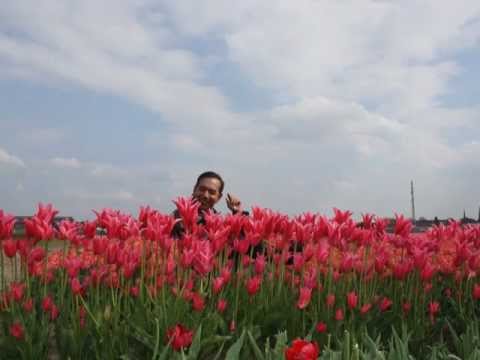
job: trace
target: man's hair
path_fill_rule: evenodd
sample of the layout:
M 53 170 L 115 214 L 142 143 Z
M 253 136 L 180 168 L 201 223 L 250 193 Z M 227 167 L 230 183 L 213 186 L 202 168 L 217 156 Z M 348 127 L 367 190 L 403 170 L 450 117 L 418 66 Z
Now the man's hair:
M 194 189 L 198 186 L 201 180 L 205 178 L 214 178 L 219 180 L 220 182 L 220 188 L 219 190 L 221 195 L 223 192 L 224 186 L 224 182 L 222 178 L 218 173 L 211 171 L 207 171 L 205 172 L 204 172 L 198 176 Z

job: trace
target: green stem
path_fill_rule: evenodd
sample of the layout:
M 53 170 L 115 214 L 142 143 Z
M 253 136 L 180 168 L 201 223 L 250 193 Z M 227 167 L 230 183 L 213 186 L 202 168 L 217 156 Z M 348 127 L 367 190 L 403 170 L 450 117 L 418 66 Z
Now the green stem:
M 5 285 L 4 268 L 4 256 L 2 243 L 0 241 L 0 269 L 1 287 L 1 292 L 3 293 L 5 289 Z

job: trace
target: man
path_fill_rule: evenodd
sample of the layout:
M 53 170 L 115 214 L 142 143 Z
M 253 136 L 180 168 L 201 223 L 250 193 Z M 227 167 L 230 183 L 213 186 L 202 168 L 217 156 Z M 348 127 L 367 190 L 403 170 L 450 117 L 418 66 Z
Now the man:
M 222 197 L 224 188 L 224 181 L 218 173 L 212 171 L 208 171 L 199 175 L 199 176 L 193 189 L 192 197 L 200 203 L 199 216 L 197 223 L 201 224 L 205 224 L 204 215 L 206 212 L 210 210 L 217 214 L 217 212 L 214 207 Z M 239 212 L 248 216 L 248 212 L 242 210 L 242 205 L 240 200 L 236 196 L 227 193 L 226 200 L 227 206 L 233 215 Z M 181 222 L 178 222 L 172 231 L 172 236 L 178 238 L 182 237 L 184 232 L 183 226 Z M 181 217 L 176 209 L 173 214 L 177 218 Z
M 212 171 L 208 171 L 199 175 L 199 176 L 193 190 L 192 197 L 198 201 L 201 204 L 200 209 L 202 213 L 211 209 L 215 212 L 214 206 L 222 197 L 224 186 L 224 182 L 220 175 Z M 228 193 L 226 199 L 227 206 L 233 214 L 242 211 L 241 201 L 236 197 Z

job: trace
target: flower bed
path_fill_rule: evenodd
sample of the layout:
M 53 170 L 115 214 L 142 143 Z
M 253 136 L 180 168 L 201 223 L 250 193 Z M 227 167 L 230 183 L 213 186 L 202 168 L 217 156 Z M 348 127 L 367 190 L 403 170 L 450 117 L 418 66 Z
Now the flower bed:
M 411 223 L 402 216 L 396 216 L 394 233 L 386 233 L 387 220 L 364 214 L 361 227 L 353 221 L 350 212 L 337 210 L 332 218 L 310 213 L 289 217 L 266 209 L 254 208 L 251 216 L 207 214 L 205 224 L 196 224 L 198 205 L 186 198 L 175 201 L 186 232 L 182 239 L 173 239 L 170 235 L 177 219 L 149 208 L 142 208 L 137 218 L 110 209 L 99 212 L 95 221 L 80 224 L 65 221 L 56 230 L 51 222 L 57 211 L 50 206 L 40 206 L 36 215 L 26 222 L 26 239 L 11 240 L 13 218 L 0 211 L 1 267 L 0 324 L 0 352 L 3 358 L 47 359 L 54 347 L 60 358 L 84 359 L 166 359 L 177 358 L 200 359 L 261 359 L 366 358 L 387 358 L 411 354 L 419 358 L 454 355 L 464 358 L 480 350 L 480 326 L 476 318 L 479 310 L 480 286 L 476 278 L 480 265 L 480 227 L 451 222 L 448 226 L 436 226 L 421 234 L 411 234 Z M 55 238 L 64 241 L 60 249 L 49 250 L 49 241 Z M 5 268 L 11 272 L 7 280 Z

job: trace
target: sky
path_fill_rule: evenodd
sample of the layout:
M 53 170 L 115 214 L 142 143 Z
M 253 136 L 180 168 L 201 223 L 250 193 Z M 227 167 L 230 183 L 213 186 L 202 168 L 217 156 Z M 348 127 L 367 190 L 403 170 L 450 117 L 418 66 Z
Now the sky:
M 219 172 L 226 182 L 225 191 L 238 196 L 247 209 L 257 205 L 292 215 L 309 212 L 331 215 L 333 207 L 352 210 L 356 217 L 365 212 L 390 217 L 395 213 L 410 215 L 410 180 L 414 180 L 416 217 L 462 217 L 464 209 L 469 217 L 478 218 L 480 202 L 480 70 L 480 2 L 476 0 L 399 0 L 268 0 L 260 1 L 190 0 L 105 0 L 101 1 L 3 0 L 0 10 L 0 209 L 18 215 L 32 215 L 39 202 L 52 203 L 65 217 L 93 218 L 92 209 L 114 208 L 134 214 L 145 204 L 165 212 L 172 211 L 174 198 L 190 195 L 197 176 L 206 169 Z M 227 211 L 223 198 L 218 210 Z

